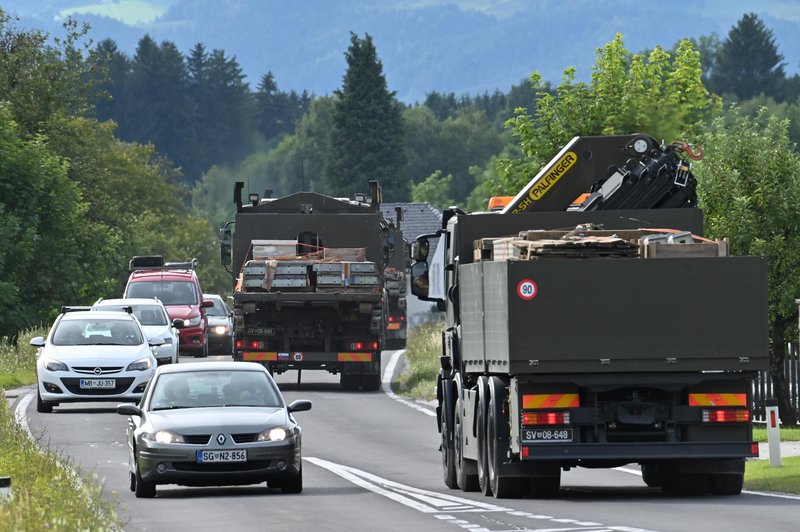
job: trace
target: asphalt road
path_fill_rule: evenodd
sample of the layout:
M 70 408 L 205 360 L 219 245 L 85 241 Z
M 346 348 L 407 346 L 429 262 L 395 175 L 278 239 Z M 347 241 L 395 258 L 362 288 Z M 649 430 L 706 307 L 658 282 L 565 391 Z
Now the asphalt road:
M 114 404 L 76 404 L 57 407 L 52 414 L 37 414 L 32 393 L 18 397 L 13 405 L 24 415 L 33 435 L 52 448 L 59 449 L 85 476 L 96 475 L 102 484 L 106 498 L 115 502 L 127 521 L 125 531 L 179 530 L 190 526 L 192 531 L 349 531 L 515 531 L 528 530 L 577 532 L 656 530 L 661 531 L 794 531 L 800 529 L 800 498 L 748 493 L 732 497 L 669 497 L 645 486 L 634 466 L 611 470 L 572 470 L 562 475 L 562 490 L 557 498 L 546 500 L 529 499 L 501 500 L 445 488 L 442 480 L 438 434 L 431 406 L 381 392 L 346 392 L 339 389 L 338 378 L 321 372 L 305 372 L 298 387 L 295 372 L 276 377 L 288 402 L 301 397 L 313 401 L 312 411 L 295 414 L 303 427 L 304 493 L 292 496 L 264 487 L 189 488 L 171 485 L 159 487 L 157 499 L 136 499 L 128 489 L 125 437 L 126 418 L 115 413 Z M 392 360 L 393 352 L 384 352 L 384 367 Z

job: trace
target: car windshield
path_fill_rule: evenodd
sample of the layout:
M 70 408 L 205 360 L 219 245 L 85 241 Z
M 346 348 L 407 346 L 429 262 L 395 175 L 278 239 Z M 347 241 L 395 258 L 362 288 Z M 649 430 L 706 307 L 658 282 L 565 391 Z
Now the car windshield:
M 196 305 L 198 302 L 194 283 L 190 281 L 140 281 L 129 284 L 125 297 L 134 298 L 151 298 L 156 297 L 165 305 Z
M 79 319 L 61 320 L 53 333 L 52 344 L 61 346 L 88 345 L 137 345 L 143 342 L 139 329 L 133 320 L 95 319 L 85 318 Z
M 277 407 L 282 406 L 279 391 L 263 372 L 240 370 L 218 371 L 199 370 L 163 374 L 155 381 L 151 396 L 150 409 L 155 410 L 232 406 Z
M 221 299 L 211 298 L 209 300 L 213 302 L 213 306 L 206 309 L 207 314 L 210 316 L 229 316 L 229 311 L 225 303 Z
M 103 305 L 95 308 L 102 310 L 124 311 L 126 307 L 131 307 L 134 314 L 142 325 L 147 326 L 159 326 L 168 324 L 168 318 L 163 308 L 157 305 Z

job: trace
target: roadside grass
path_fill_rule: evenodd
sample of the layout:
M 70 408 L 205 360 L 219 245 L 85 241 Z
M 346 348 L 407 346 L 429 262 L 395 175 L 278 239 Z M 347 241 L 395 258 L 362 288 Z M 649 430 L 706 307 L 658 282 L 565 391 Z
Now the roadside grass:
M 800 441 L 800 427 L 792 427 L 780 426 L 780 441 Z M 753 434 L 754 440 L 760 443 L 766 443 L 768 440 L 766 428 L 755 426 L 753 430 Z
M 102 500 L 102 491 L 94 477 L 91 481 L 79 480 L 71 473 L 73 466 L 65 459 L 47 448 L 43 442 L 34 442 L 16 421 L 5 401 L 0 406 L 0 476 L 7 476 L 12 478 L 12 497 L 8 500 L 0 500 L 0 531 L 10 531 L 37 532 L 42 530 L 63 531 L 83 531 L 124 530 L 124 524 L 112 505 Z
M 796 494 L 800 494 L 800 457 L 786 457 L 781 459 L 782 467 L 771 467 L 769 460 L 747 460 L 745 468 L 745 479 L 744 488 L 748 490 Z
M 441 332 L 444 325 L 440 322 L 432 322 L 417 326 L 409 331 L 405 356 L 408 363 L 406 370 L 395 384 L 395 392 L 425 400 L 435 399 L 436 394 L 436 383 L 439 372 L 439 357 L 442 351 L 441 342 Z
M 22 330 L 17 337 L 12 338 L 4 337 L 0 338 L 0 388 L 9 389 L 36 382 L 36 362 L 35 357 L 36 349 L 28 343 L 33 337 L 46 335 L 48 329 L 41 327 Z

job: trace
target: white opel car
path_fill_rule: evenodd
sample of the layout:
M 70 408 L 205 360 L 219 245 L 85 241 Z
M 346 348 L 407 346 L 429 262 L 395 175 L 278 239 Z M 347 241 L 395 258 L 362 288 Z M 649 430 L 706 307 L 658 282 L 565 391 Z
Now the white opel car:
M 156 298 L 120 298 L 118 299 L 100 299 L 93 305 L 92 310 L 121 311 L 126 311 L 127 306 L 131 308 L 133 314 L 139 321 L 142 328 L 148 339 L 159 338 L 164 339 L 164 344 L 155 348 L 154 353 L 159 365 L 178 362 L 179 358 L 179 327 L 183 325 L 183 320 L 171 320 L 166 308 L 161 301 Z
M 157 366 L 152 348 L 164 344 L 163 339 L 155 338 L 148 341 L 137 320 L 127 312 L 109 311 L 90 311 L 89 307 L 83 307 L 80 311 L 65 306 L 51 328 L 47 337 L 34 337 L 30 343 L 37 348 L 37 411 L 47 413 L 61 403 L 72 402 L 139 401 Z

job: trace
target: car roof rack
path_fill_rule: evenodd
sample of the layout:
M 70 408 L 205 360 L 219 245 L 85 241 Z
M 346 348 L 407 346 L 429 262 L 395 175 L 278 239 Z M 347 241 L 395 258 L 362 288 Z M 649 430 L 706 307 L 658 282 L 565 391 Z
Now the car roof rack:
M 88 311 L 92 310 L 92 306 L 62 306 L 61 309 L 61 314 L 64 314 L 69 312 L 84 311 Z
M 129 262 L 129 271 L 154 270 L 195 270 L 197 266 L 197 259 L 193 258 L 191 261 L 179 262 L 164 262 L 163 256 L 157 255 L 152 256 L 134 256 Z

